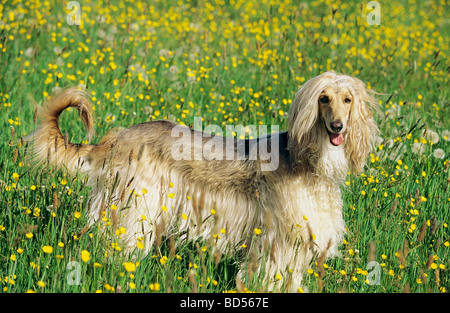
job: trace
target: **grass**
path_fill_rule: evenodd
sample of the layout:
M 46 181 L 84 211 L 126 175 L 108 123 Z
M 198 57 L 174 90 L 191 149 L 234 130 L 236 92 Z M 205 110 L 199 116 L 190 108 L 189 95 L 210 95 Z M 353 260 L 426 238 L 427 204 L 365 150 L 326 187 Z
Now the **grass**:
M 450 148 L 449 69 L 448 5 L 443 1 L 380 1 L 382 25 L 368 25 L 366 17 L 369 12 L 363 2 L 312 1 L 299 4 L 295 1 L 192 0 L 188 1 L 116 1 L 81 1 L 81 26 L 69 25 L 66 18 L 70 12 L 58 1 L 6 1 L 0 8 L 0 128 L 0 292 L 183 292 L 266 291 L 257 279 L 240 284 L 235 278 L 237 271 L 233 259 L 214 255 L 208 242 L 182 241 L 175 250 L 173 239 L 166 238 L 147 255 L 126 260 L 120 245 L 120 239 L 113 229 L 109 236 L 101 236 L 96 226 L 79 235 L 85 225 L 89 194 L 82 177 L 72 177 L 51 168 L 31 168 L 26 160 L 27 150 L 22 139 L 35 130 L 34 109 L 60 87 L 79 85 L 88 89 L 92 95 L 96 134 L 92 141 L 96 142 L 109 130 L 118 126 L 126 127 L 154 119 L 167 118 L 189 126 L 196 115 L 204 117 L 203 124 L 279 125 L 286 130 L 287 113 L 298 86 L 327 69 L 356 76 L 380 94 L 380 113 L 376 119 L 383 133 L 363 173 L 350 173 L 343 191 L 344 213 L 348 231 L 340 248 L 342 256 L 311 266 L 304 278 L 304 288 L 313 292 L 449 292 L 449 272 L 450 230 L 449 152 Z M 74 143 L 86 140 L 85 133 L 75 111 L 62 114 L 61 125 Z M 369 280 L 375 273 L 367 264 L 374 259 L 379 267 L 379 284 L 371 285 Z M 111 228 L 106 220 L 97 227 Z

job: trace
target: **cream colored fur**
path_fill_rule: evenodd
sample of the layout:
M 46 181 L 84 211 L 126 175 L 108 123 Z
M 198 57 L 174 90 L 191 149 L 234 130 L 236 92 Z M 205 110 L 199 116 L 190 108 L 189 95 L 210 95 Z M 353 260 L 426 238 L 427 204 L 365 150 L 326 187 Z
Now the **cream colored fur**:
M 213 152 L 199 160 L 174 160 L 170 152 L 174 143 L 182 139 L 173 137 L 172 130 L 180 125 L 164 120 L 136 125 L 127 129 L 109 133 L 97 144 L 72 144 L 62 135 L 58 123 L 59 114 L 68 107 L 75 107 L 92 135 L 93 125 L 87 94 L 75 88 L 70 88 L 51 99 L 41 114 L 42 126 L 32 135 L 34 158 L 38 164 L 48 164 L 67 168 L 70 172 L 88 175 L 88 184 L 92 189 L 89 217 L 91 225 L 105 216 L 111 219 L 115 227 L 125 227 L 126 233 L 123 238 L 128 252 L 132 252 L 138 240 L 144 242 L 144 252 L 149 251 L 158 236 L 180 235 L 209 240 L 224 254 L 242 253 L 255 256 L 262 263 L 259 271 L 269 282 L 277 273 L 290 279 L 293 289 L 300 286 L 302 275 L 314 257 L 322 253 L 330 257 L 337 255 L 344 232 L 343 206 L 340 187 L 350 169 L 361 171 L 378 130 L 371 113 L 374 100 L 360 80 L 348 76 L 327 72 L 308 81 L 299 89 L 289 112 L 289 130 L 280 134 L 278 150 L 280 155 L 278 167 L 272 171 L 261 171 L 262 158 L 251 160 L 245 155 L 239 155 L 245 159 L 226 160 Z M 343 122 L 343 143 L 337 147 L 331 144 L 327 125 L 338 118 Z M 326 93 L 332 101 L 325 106 L 318 100 Z M 200 148 L 211 139 L 204 137 L 199 146 L 192 146 L 192 150 Z M 236 147 L 247 142 L 235 140 Z M 258 236 L 254 232 L 255 228 L 263 230 Z M 344 103 L 347 96 L 351 97 L 351 103 Z M 247 264 L 243 256 L 242 270 Z M 118 210 L 111 210 L 112 205 L 118 206 Z M 190 130 L 191 138 L 197 132 Z M 269 137 L 260 140 L 270 142 Z M 130 191 L 141 196 L 130 195 Z

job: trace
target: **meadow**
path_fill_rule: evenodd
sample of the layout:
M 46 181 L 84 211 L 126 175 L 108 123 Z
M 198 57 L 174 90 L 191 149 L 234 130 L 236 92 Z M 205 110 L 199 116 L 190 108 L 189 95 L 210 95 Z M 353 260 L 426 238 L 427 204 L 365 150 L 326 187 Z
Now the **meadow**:
M 356 76 L 378 93 L 379 109 L 376 117 L 381 133 L 363 173 L 349 173 L 343 191 L 347 235 L 340 247 L 341 257 L 328 260 L 323 264 L 312 263 L 298 292 L 428 292 L 447 293 L 450 288 L 450 190 L 449 19 L 450 9 L 447 1 L 379 1 L 379 26 L 372 22 L 366 1 L 222 0 L 78 1 L 82 12 L 67 7 L 68 1 L 13 0 L 0 3 L 0 254 L 0 293 L 51 292 L 224 292 L 268 291 L 258 279 L 236 280 L 237 271 L 233 258 L 212 254 L 211 241 L 186 241 L 174 246 L 178 238 L 162 238 L 148 256 L 140 255 L 136 246 L 137 258 L 129 259 L 124 254 L 119 240 L 127 229 L 114 229 L 106 218 L 83 233 L 90 191 L 83 177 L 72 177 L 63 170 L 33 167 L 27 158 L 26 137 L 37 128 L 36 108 L 60 88 L 77 85 L 91 93 L 96 132 L 92 142 L 96 142 L 111 129 L 159 119 L 168 119 L 190 126 L 195 117 L 202 117 L 203 125 L 279 125 L 280 130 L 286 130 L 289 107 L 299 87 L 310 78 L 329 70 Z M 87 137 L 77 113 L 73 110 L 62 113 L 60 123 L 72 142 L 87 142 Z M 152 197 L 144 190 L 137 191 L 132 197 Z M 102 228 L 110 229 L 109 236 L 100 235 Z M 215 239 L 227 235 L 223 229 Z M 280 275 L 273 279 L 288 280 Z

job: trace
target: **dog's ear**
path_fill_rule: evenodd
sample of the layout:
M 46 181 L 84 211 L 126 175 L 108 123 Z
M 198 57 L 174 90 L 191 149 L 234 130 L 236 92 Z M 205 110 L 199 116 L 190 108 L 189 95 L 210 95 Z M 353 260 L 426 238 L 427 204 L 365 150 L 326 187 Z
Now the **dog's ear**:
M 313 98 L 318 98 L 312 94 L 315 90 L 315 88 L 312 81 L 309 81 L 299 89 L 289 111 L 289 128 L 295 136 L 300 142 L 304 135 L 310 133 L 317 120 L 319 112 L 318 111 L 317 101 Z
M 353 101 L 348 122 L 347 137 L 345 141 L 345 149 L 348 160 L 349 159 L 352 170 L 358 172 L 363 170 L 367 157 L 373 146 L 374 141 L 380 131 L 373 117 L 374 111 L 377 111 L 377 101 L 374 96 L 374 92 L 370 89 L 366 89 L 365 84 L 360 80 L 356 78 L 351 78 L 355 90 L 354 101 Z
M 296 145 L 305 149 L 312 148 L 312 145 L 317 145 L 317 138 L 313 137 L 318 135 L 312 130 L 317 124 L 319 117 L 318 97 L 324 88 L 335 75 L 335 74 L 326 72 L 307 81 L 298 91 L 289 111 L 289 132 L 291 144 Z

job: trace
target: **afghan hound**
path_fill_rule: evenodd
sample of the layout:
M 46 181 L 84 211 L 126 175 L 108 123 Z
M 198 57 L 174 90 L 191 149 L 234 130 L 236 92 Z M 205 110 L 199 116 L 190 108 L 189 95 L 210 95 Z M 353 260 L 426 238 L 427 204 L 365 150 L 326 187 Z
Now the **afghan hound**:
M 277 285 L 277 279 L 289 277 L 290 287 L 295 290 L 301 285 L 302 275 L 315 257 L 327 258 L 338 255 L 338 246 L 343 238 L 345 227 L 342 210 L 341 186 L 349 170 L 362 171 L 378 129 L 373 117 L 376 102 L 372 92 L 358 78 L 326 72 L 304 83 L 297 92 L 288 114 L 288 131 L 273 133 L 252 140 L 224 137 L 205 133 L 167 120 L 157 120 L 110 132 L 96 144 L 74 144 L 60 131 L 58 119 L 61 113 L 70 106 L 76 108 L 91 137 L 93 132 L 94 122 L 90 113 L 91 105 L 87 93 L 76 88 L 69 88 L 49 100 L 40 113 L 41 125 L 30 137 L 35 165 L 47 164 L 66 169 L 74 175 L 85 173 L 87 185 L 92 187 L 89 209 L 90 225 L 108 219 L 113 227 L 127 230 L 121 237 L 126 251 L 133 251 L 138 244 L 147 254 L 159 236 L 188 236 L 192 239 L 208 239 L 219 253 L 252 256 L 260 266 L 257 270 L 269 284 Z M 240 276 L 249 269 L 249 258 L 241 257 Z M 278 159 L 271 166 L 263 147 L 271 151 L 271 158 Z

